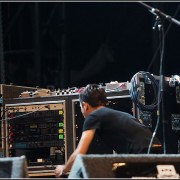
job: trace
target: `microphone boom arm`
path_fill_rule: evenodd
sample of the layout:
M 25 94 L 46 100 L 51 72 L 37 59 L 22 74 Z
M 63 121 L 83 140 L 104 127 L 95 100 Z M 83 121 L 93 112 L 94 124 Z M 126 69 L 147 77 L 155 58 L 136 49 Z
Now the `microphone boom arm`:
M 168 20 L 169 21 L 174 23 L 180 26 L 180 21 L 176 20 L 176 19 L 171 17 L 171 16 L 164 13 L 158 9 L 156 8 L 154 8 L 148 5 L 147 4 L 140 1 L 139 2 L 139 3 L 148 9 L 152 14 L 161 16 Z

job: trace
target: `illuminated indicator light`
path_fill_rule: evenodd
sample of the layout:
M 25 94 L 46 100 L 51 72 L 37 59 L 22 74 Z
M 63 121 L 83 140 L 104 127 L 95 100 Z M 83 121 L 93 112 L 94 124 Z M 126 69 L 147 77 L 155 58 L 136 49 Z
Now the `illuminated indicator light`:
M 63 129 L 59 129 L 59 133 L 63 133 Z
M 13 114 L 10 114 L 10 118 L 13 118 Z
M 64 124 L 61 122 L 59 123 L 59 127 L 63 127 Z
M 63 114 L 63 110 L 59 110 L 59 114 L 62 115 Z
M 64 139 L 64 135 L 63 134 L 59 134 L 59 139 Z

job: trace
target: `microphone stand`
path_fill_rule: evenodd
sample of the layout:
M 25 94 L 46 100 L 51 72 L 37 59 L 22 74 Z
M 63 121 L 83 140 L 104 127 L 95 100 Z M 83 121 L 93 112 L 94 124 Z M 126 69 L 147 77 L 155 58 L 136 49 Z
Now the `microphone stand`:
M 166 139 L 165 132 L 164 107 L 164 69 L 164 61 L 163 63 L 164 57 L 164 48 L 165 42 L 164 33 L 164 29 L 162 21 L 162 18 L 167 19 L 167 20 L 176 24 L 180 26 L 180 22 L 179 21 L 164 13 L 159 10 L 160 9 L 154 8 L 142 2 L 138 2 L 142 5 L 148 9 L 152 14 L 156 16 L 155 25 L 154 23 L 153 29 L 154 29 L 158 28 L 160 45 L 160 63 L 159 78 L 160 76 L 159 83 L 158 101 L 157 114 L 157 124 L 154 131 L 153 135 L 154 135 L 151 140 L 148 151 L 149 154 L 150 150 L 150 149 L 152 145 L 153 139 L 156 133 L 158 127 L 159 121 L 162 117 L 162 124 L 163 142 L 163 153 L 166 154 Z
M 165 18 L 166 19 L 171 22 L 175 23 L 175 24 L 180 26 L 180 21 L 176 20 L 176 19 L 171 17 L 171 16 L 166 14 L 159 10 L 160 9 L 154 8 L 152 7 L 147 4 L 140 1 L 138 1 L 139 3 L 145 7 L 153 14 L 157 16 L 158 15 Z

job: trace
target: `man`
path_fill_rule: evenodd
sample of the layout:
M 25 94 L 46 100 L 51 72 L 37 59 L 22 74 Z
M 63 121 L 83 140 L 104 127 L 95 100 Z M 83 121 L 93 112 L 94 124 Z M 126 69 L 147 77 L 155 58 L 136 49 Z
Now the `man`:
M 146 153 L 152 137 L 152 133 L 149 128 L 140 123 L 136 118 L 129 114 L 124 112 L 115 110 L 107 107 L 105 107 L 106 103 L 106 93 L 104 89 L 95 84 L 89 84 L 81 91 L 79 96 L 81 111 L 85 119 L 83 126 L 83 130 L 81 138 L 77 147 L 68 160 L 65 165 L 58 165 L 55 170 L 56 177 L 63 177 L 63 175 L 70 171 L 74 161 L 78 154 L 86 154 L 91 143 L 96 132 L 100 138 L 105 142 L 107 146 L 117 153 L 129 154 Z M 161 144 L 155 136 L 153 143 L 157 145 L 161 146 Z

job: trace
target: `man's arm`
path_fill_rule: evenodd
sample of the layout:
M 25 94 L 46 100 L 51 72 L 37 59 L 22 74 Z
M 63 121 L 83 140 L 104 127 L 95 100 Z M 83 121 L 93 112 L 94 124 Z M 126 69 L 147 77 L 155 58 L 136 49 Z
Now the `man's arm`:
M 64 166 L 60 166 L 62 165 L 56 167 L 55 172 L 56 177 L 58 177 L 62 175 L 64 173 L 66 173 L 70 171 L 75 159 L 76 158 L 78 154 L 86 154 L 90 144 L 91 143 L 95 133 L 95 130 L 87 130 L 83 132 L 80 140 L 77 147 L 74 152 L 73 152 Z

